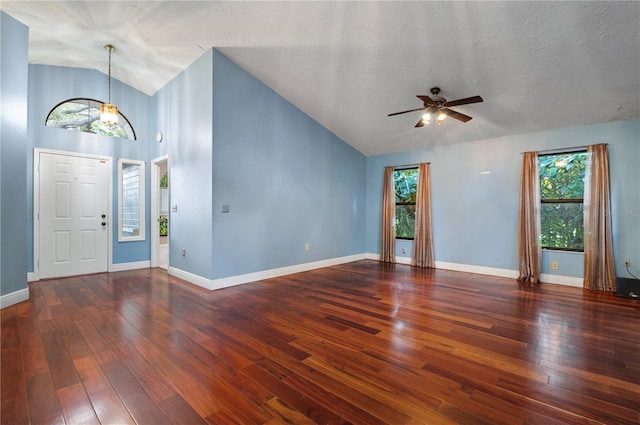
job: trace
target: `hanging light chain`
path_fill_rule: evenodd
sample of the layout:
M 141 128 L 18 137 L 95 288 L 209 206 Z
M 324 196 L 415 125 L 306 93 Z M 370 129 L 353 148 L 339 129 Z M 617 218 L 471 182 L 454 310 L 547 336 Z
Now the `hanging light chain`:
M 108 44 L 104 47 L 108 50 L 109 57 L 108 55 L 108 103 L 111 104 L 110 95 L 111 97 L 111 57 L 112 53 L 115 49 L 113 45 Z

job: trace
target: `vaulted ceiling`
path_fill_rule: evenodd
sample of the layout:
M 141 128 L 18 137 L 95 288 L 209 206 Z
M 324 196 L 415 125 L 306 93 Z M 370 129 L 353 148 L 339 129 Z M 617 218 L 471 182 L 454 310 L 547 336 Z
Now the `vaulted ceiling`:
M 366 156 L 425 148 L 430 146 L 640 117 L 640 2 L 509 2 L 459 1 L 433 2 L 316 1 L 312 2 L 112 1 L 1 1 L 0 8 L 30 28 L 29 63 L 91 68 L 107 72 L 107 54 L 103 47 L 107 43 L 116 45 L 112 68 L 113 77 L 151 96 L 208 49 L 213 46 Z M 387 118 L 389 113 L 423 106 L 416 94 L 428 94 L 432 86 L 439 86 L 448 100 L 481 95 L 485 102 L 453 108 L 474 118 L 465 124 L 450 118 L 441 125 L 414 129 L 420 111 Z

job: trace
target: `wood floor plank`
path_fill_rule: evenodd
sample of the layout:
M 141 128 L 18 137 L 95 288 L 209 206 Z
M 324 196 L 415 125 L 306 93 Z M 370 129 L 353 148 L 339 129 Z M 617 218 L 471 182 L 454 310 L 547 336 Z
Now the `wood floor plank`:
M 26 381 L 23 366 L 21 347 L 15 347 L 2 348 L 0 351 L 0 374 L 1 384 L 0 389 L 1 401 L 0 420 L 2 424 L 29 424 L 29 407 L 27 401 L 27 396 Z M 0 331 L 5 331 L 3 326 Z
M 285 423 L 448 425 L 457 424 L 567 425 L 640 424 L 640 306 L 636 300 L 559 285 L 522 285 L 511 279 L 363 260 L 211 291 L 184 282 L 157 268 L 30 282 L 30 300 L 0 311 L 1 425 L 59 423 L 276 424 Z
M 116 391 L 104 374 L 98 362 L 93 357 L 86 357 L 73 361 L 77 369 L 97 416 L 101 423 L 136 424 L 118 396 Z
M 80 382 L 80 380 L 72 358 L 68 351 L 63 339 L 63 334 L 55 330 L 40 335 L 52 380 L 56 389 L 63 388 Z
M 175 395 L 159 403 L 159 406 L 165 415 L 170 419 L 171 423 L 178 425 L 205 425 L 208 423 L 179 395 Z
M 56 392 L 60 402 L 66 423 L 73 424 L 99 425 L 100 423 L 82 383 L 76 384 L 59 389 Z
M 27 399 L 29 407 L 29 416 L 31 421 L 37 423 L 42 423 L 58 417 L 62 415 L 61 407 L 51 377 L 48 373 L 43 373 L 32 377 L 27 383 Z
M 105 374 L 111 383 L 136 423 L 146 423 L 159 425 L 164 424 L 170 424 L 170 420 L 165 416 L 135 377 L 121 360 L 115 360 L 101 366 Z

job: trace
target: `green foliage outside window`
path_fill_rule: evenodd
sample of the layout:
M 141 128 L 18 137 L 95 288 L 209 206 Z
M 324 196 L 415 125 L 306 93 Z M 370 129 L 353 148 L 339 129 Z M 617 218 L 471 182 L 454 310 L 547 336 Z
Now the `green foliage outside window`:
M 168 216 L 160 216 L 159 221 L 159 230 L 160 236 L 167 236 L 168 234 Z
M 160 236 L 167 236 L 168 234 L 168 216 L 162 214 L 159 218 L 159 228 Z M 160 180 L 160 187 L 164 189 L 168 188 L 168 173 L 164 173 Z
M 136 140 L 135 133 L 128 120 L 119 112 L 119 123 L 113 126 L 104 125 L 100 120 L 100 107 L 102 103 L 91 99 L 81 98 L 77 98 L 68 100 L 59 104 L 51 110 L 45 121 L 45 126 L 61 128 L 74 131 L 78 131 L 91 133 L 134 140 Z
M 394 181 L 396 209 L 396 238 L 405 239 L 413 239 L 415 227 L 416 196 L 418 176 L 419 173 L 418 168 L 404 169 L 394 170 Z
M 582 251 L 584 242 L 583 208 L 584 182 L 587 159 L 587 152 L 576 152 L 553 155 L 541 155 L 538 160 L 541 201 L 541 243 L 544 248 Z

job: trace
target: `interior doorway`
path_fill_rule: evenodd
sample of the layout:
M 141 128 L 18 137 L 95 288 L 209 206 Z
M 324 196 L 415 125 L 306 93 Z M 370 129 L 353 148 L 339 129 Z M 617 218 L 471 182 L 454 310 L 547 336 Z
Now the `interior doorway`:
M 152 160 L 151 177 L 151 220 L 152 226 L 151 249 L 151 267 L 157 267 L 168 269 L 169 265 L 169 168 L 168 156 L 167 155 Z

